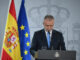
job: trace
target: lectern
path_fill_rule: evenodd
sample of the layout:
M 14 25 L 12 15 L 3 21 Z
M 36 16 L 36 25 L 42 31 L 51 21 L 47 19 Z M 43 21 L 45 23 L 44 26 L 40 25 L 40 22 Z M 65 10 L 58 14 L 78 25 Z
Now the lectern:
M 76 60 L 76 51 L 66 51 L 54 50 L 39 50 L 37 56 L 38 54 L 37 60 Z

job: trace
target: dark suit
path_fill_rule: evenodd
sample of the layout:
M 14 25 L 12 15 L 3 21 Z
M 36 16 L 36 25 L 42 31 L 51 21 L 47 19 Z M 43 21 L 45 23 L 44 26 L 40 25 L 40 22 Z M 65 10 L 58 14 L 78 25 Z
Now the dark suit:
M 61 32 L 55 31 L 57 30 L 52 30 L 52 35 L 51 39 L 50 48 L 48 48 L 48 45 L 46 35 L 44 29 L 41 30 L 36 32 L 35 32 L 32 40 L 31 53 L 33 55 L 34 55 L 34 51 L 40 50 L 44 48 L 48 50 L 48 49 L 59 50 L 66 50 L 64 40 Z

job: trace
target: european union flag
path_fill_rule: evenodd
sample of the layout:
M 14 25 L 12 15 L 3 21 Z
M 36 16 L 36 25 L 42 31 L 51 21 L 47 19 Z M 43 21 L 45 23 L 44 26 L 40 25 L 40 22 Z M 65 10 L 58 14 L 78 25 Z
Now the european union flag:
M 30 49 L 30 33 L 27 19 L 26 14 L 25 8 L 24 5 L 25 1 L 23 0 L 22 1 L 19 14 L 18 21 L 18 28 L 19 32 L 20 46 L 21 52 L 22 60 L 31 60 Z

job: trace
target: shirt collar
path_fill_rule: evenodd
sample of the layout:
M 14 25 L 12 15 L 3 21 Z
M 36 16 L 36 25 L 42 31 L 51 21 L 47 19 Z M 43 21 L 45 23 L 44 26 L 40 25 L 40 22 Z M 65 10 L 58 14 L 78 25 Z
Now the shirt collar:
M 52 30 L 50 30 L 50 36 L 52 36 Z M 47 32 L 49 32 L 45 30 L 46 35 L 47 37 Z

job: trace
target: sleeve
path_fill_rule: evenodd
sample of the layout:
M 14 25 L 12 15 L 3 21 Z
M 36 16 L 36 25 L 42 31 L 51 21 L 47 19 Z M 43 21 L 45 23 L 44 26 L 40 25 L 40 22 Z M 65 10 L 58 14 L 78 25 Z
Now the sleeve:
M 37 32 L 35 32 L 33 36 L 31 45 L 30 52 L 34 58 L 35 53 L 37 50 Z
M 60 41 L 61 45 L 60 43 L 61 48 L 59 49 L 64 50 L 66 50 L 64 39 L 63 35 L 62 34 L 61 32 L 61 39 L 60 37 L 61 40 Z

